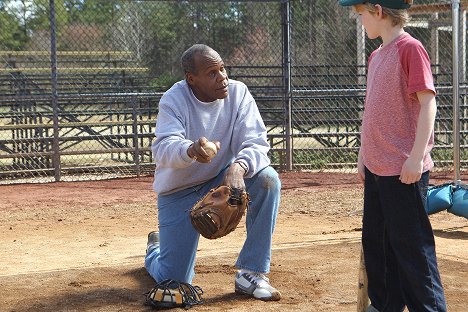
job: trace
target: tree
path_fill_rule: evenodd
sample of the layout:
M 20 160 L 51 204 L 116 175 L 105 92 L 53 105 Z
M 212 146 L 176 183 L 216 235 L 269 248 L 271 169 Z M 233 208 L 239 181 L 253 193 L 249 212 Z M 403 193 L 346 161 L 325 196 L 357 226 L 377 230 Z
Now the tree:
M 1 49 L 8 50 L 21 50 L 24 46 L 27 41 L 27 37 L 17 18 L 6 10 L 3 4 L 0 8 L 0 35 Z

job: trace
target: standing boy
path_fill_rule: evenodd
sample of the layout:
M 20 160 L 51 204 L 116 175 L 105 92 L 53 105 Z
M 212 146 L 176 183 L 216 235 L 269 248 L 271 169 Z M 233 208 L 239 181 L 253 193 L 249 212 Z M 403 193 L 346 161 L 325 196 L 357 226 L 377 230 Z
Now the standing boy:
M 429 57 L 421 43 L 404 31 L 403 27 L 409 18 L 407 11 L 413 0 L 339 0 L 340 5 L 351 6 L 358 15 L 370 39 L 381 38 L 384 43 L 369 56 L 366 96 L 361 134 L 361 145 L 358 158 L 358 172 L 365 185 L 362 241 L 368 281 L 368 291 L 371 303 L 367 311 L 403 311 L 405 306 L 411 311 L 446 311 L 445 298 L 437 264 L 434 238 L 429 219 L 424 207 L 430 170 L 434 165 L 429 153 L 433 145 L 433 127 L 436 111 L 435 91 Z

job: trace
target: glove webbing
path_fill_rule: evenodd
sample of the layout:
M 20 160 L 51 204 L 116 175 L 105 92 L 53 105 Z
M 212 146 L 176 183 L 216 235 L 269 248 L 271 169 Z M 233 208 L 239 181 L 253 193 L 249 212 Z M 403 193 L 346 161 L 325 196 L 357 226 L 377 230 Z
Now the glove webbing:
M 231 186 L 231 195 L 228 202 L 229 202 L 230 205 L 238 205 L 242 204 L 241 193 L 242 195 L 243 190 L 238 188 L 232 188 Z

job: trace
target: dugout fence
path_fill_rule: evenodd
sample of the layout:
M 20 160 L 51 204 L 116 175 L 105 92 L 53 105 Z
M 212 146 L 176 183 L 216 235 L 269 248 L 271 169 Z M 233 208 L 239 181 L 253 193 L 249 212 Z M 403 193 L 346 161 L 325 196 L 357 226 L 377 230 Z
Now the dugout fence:
M 365 93 L 366 61 L 370 53 L 380 42 L 367 39 L 357 16 L 334 1 L 325 0 L 307 1 L 294 0 L 268 1 L 168 1 L 95 0 L 75 1 L 60 0 L 38 1 L 10 1 L 0 3 L 0 183 L 83 180 L 151 174 L 154 169 L 150 148 L 152 141 L 159 97 L 176 81 L 183 77 L 179 65 L 180 54 L 193 43 L 202 42 L 214 47 L 223 57 L 230 77 L 245 82 L 253 93 L 268 129 L 272 163 L 278 170 L 331 170 L 341 172 L 354 172 L 359 147 L 360 123 Z M 436 145 L 432 154 L 438 170 L 466 170 L 468 161 L 467 141 L 468 125 L 468 95 L 466 46 L 468 1 L 440 1 L 417 0 L 410 11 L 412 19 L 406 30 L 423 43 L 430 54 L 437 91 L 438 113 L 435 128 Z

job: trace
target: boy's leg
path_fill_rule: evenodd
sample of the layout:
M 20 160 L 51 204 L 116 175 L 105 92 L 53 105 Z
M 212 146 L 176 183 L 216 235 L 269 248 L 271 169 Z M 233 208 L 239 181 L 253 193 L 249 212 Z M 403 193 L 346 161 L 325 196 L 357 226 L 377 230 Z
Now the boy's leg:
M 277 172 L 271 167 L 267 167 L 251 178 L 245 180 L 247 190 L 250 196 L 250 204 L 246 213 L 246 224 L 247 236 L 242 249 L 236 263 L 236 267 L 259 273 L 268 273 L 270 268 L 272 237 L 276 221 L 280 199 L 280 194 L 281 184 Z
M 373 308 L 379 311 L 403 311 L 404 307 L 403 298 L 400 291 L 399 286 L 400 285 L 397 272 L 397 267 L 394 258 L 389 256 L 388 240 L 385 233 L 385 223 L 379 196 L 379 176 L 374 175 L 366 168 L 364 195 L 364 206 L 363 225 L 362 240 L 366 270 L 368 278 L 368 294 Z
M 410 311 L 446 311 L 445 299 L 437 264 L 434 237 L 428 216 L 426 212 L 421 194 L 425 189 L 428 179 L 428 173 L 424 173 L 419 183 L 409 185 L 401 183 L 397 177 L 379 177 L 380 198 L 385 221 L 386 233 L 397 264 L 401 288 L 407 306 Z

